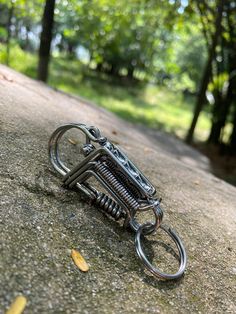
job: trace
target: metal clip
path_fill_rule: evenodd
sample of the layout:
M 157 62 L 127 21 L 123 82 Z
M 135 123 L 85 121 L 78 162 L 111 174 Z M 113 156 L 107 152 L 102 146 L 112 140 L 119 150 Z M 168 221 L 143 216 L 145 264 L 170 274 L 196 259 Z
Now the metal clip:
M 51 163 L 58 172 L 63 175 L 63 183 L 65 187 L 71 188 L 75 187 L 84 193 L 100 208 L 116 220 L 124 218 L 124 226 L 130 226 L 135 233 L 135 246 L 138 256 L 149 271 L 158 278 L 163 280 L 176 279 L 182 276 L 185 270 L 187 258 L 184 246 L 181 240 L 174 231 L 161 225 L 163 216 L 163 212 L 160 206 L 160 200 L 154 198 L 156 191 L 152 184 L 118 147 L 114 145 L 105 138 L 101 136 L 99 129 L 93 126 L 87 126 L 83 124 L 69 124 L 58 127 L 53 133 L 49 141 L 49 155 Z M 173 274 L 163 273 L 152 265 L 147 258 L 143 250 L 141 243 L 141 236 L 151 234 L 160 227 L 172 238 L 176 245 L 179 253 L 179 270 Z M 82 131 L 85 135 L 86 139 L 82 149 L 84 160 L 71 169 L 64 164 L 60 158 L 59 143 L 64 133 L 73 128 Z M 149 210 L 153 211 L 155 219 L 154 223 L 149 222 L 142 224 L 138 223 L 136 216 L 137 212 Z M 88 183 L 88 178 L 95 177 L 109 195 L 99 191 Z

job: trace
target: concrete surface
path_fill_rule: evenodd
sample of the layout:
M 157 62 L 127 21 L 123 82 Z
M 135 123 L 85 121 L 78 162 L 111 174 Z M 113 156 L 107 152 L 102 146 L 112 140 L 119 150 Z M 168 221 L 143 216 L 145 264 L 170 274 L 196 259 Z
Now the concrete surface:
M 25 295 L 28 301 L 25 313 L 236 313 L 236 188 L 222 181 L 185 159 L 176 158 L 171 152 L 167 153 L 163 139 L 155 139 L 155 145 L 151 134 L 145 135 L 138 129 L 103 110 L 80 100 L 53 90 L 5 67 L 0 65 L 0 240 L 0 313 L 4 312 L 14 298 L 20 294 Z M 177 282 L 159 282 L 146 272 L 135 254 L 133 234 L 86 202 L 79 194 L 62 188 L 60 178 L 48 163 L 47 144 L 50 134 L 58 125 L 71 121 L 97 125 L 106 136 L 118 143 L 153 183 L 162 197 L 165 211 L 164 222 L 175 228 L 185 243 L 188 255 L 188 267 L 184 278 Z M 145 242 L 149 254 L 160 267 L 170 269 L 177 263 L 170 253 L 169 245 L 166 250 L 163 242 L 173 244 L 159 232 L 155 237 L 150 237 Z M 90 268 L 89 273 L 82 273 L 75 266 L 70 257 L 71 248 L 77 248 L 88 261 Z M 194 160 L 194 149 L 190 156 Z

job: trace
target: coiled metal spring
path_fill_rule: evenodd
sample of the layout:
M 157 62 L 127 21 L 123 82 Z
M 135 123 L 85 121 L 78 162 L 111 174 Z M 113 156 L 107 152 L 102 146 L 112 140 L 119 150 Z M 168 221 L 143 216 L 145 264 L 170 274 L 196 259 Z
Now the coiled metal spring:
M 95 169 L 98 174 L 108 183 L 108 185 L 112 187 L 113 189 L 123 200 L 131 209 L 135 211 L 139 208 L 139 204 L 123 186 L 111 172 L 106 166 L 107 165 L 103 162 L 100 162 L 95 165 Z
M 119 182 L 122 182 L 122 185 L 130 190 L 129 191 L 129 192 L 134 199 L 138 199 L 141 198 L 138 189 L 133 186 L 128 180 L 126 175 L 121 172 L 117 171 L 117 167 L 115 166 L 113 162 L 108 159 L 106 161 L 106 165 L 113 174 L 115 174 L 115 176 Z
M 95 205 L 96 205 L 103 210 L 108 214 L 114 218 L 116 220 L 118 220 L 125 217 L 125 213 L 119 205 L 111 198 L 104 193 L 99 192 L 95 200 Z

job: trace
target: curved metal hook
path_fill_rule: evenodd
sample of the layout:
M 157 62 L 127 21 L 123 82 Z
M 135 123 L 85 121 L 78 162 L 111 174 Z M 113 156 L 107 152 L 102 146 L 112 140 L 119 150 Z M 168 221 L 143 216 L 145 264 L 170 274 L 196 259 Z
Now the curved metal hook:
M 99 129 L 93 126 L 87 127 L 86 125 L 77 123 L 72 123 L 64 125 L 63 125 L 56 129 L 52 134 L 49 140 L 49 156 L 52 163 L 54 167 L 60 174 L 65 175 L 71 170 L 61 161 L 59 154 L 59 144 L 60 140 L 64 133 L 70 129 L 75 128 L 80 130 L 86 135 L 87 143 L 90 143 L 90 141 L 96 142 L 102 144 L 106 142 L 107 140 L 106 138 L 101 136 Z

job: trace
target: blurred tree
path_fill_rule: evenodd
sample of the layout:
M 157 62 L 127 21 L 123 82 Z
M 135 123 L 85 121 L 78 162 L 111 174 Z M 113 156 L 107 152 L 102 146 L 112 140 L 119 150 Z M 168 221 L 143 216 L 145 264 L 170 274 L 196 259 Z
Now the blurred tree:
M 216 17 L 214 23 L 214 30 L 210 40 L 212 41 L 208 43 L 208 58 L 203 74 L 201 81 L 200 89 L 195 108 L 192 122 L 186 138 L 187 143 L 191 143 L 192 141 L 195 128 L 201 111 L 206 101 L 206 93 L 207 89 L 212 73 L 212 62 L 215 57 L 216 53 L 216 48 L 221 32 L 221 24 L 223 12 L 223 6 L 224 0 L 218 0 L 216 9 L 209 6 L 207 1 L 201 1 L 201 3 L 198 2 L 198 7 L 200 8 L 199 12 L 204 14 L 202 18 L 208 19 L 208 15 L 209 16 L 215 15 L 215 11 L 217 11 Z M 203 25 L 204 33 L 206 37 L 205 29 L 205 25 Z M 211 24 L 208 25 L 211 27 Z
M 231 152 L 232 153 L 236 154 L 236 1 L 228 1 L 226 9 L 227 14 L 226 17 L 226 24 L 228 29 L 229 37 L 225 36 L 228 38 L 226 47 L 228 52 L 228 63 L 229 73 L 228 86 L 226 102 L 227 102 L 227 110 L 229 111 L 230 104 L 232 107 L 232 125 L 233 125 L 229 144 Z M 224 127 L 226 118 L 222 122 L 220 128 Z M 227 111 L 225 115 L 226 116 Z
M 172 78 L 171 81 L 172 87 L 182 91 L 187 94 L 192 94 L 196 95 L 198 92 L 203 70 L 205 66 L 207 55 L 206 43 L 202 35 L 199 18 L 199 16 L 195 15 L 191 12 L 186 12 L 184 16 L 180 16 L 175 26 L 171 43 L 171 50 L 168 54 L 167 60 L 165 60 L 165 65 L 170 67 L 167 70 Z
M 158 58 L 161 52 L 165 50 L 168 42 L 171 38 L 169 34 L 178 15 L 177 9 L 180 5 L 181 1 L 175 1 L 172 5 L 169 1 L 139 0 L 135 0 L 129 3 L 124 0 L 117 1 L 113 0 L 88 1 L 70 2 L 69 20 L 63 12 L 60 18 L 64 21 L 66 20 L 66 28 L 61 30 L 62 38 L 66 41 L 71 52 L 79 44 L 88 50 L 90 57 L 90 62 L 96 65 L 97 70 L 106 72 L 113 75 L 120 75 L 122 71 L 132 79 L 135 70 L 140 70 L 154 74 L 155 70 L 153 66 L 155 58 Z
M 7 28 L 6 26 L 7 30 L 6 49 L 6 64 L 9 65 L 10 53 L 10 46 L 11 34 L 11 30 L 12 20 L 14 9 L 14 2 L 15 1 L 11 0 L 9 6 L 8 13 Z
M 10 59 L 10 52 L 11 40 L 15 40 L 21 44 L 22 48 L 29 49 L 30 47 L 29 37 L 30 29 L 34 26 L 39 22 L 39 14 L 41 10 L 42 4 L 44 0 L 34 0 L 30 1 L 24 0 L 0 0 L 0 40 L 6 44 L 6 54 L 5 63 L 9 65 Z M 1 32 L 2 28 L 6 30 L 6 32 Z
M 6 52 L 4 61 L 9 63 L 10 47 L 18 45 L 24 50 L 32 50 L 38 48 L 38 37 L 40 24 L 42 28 L 39 51 L 38 78 L 47 81 L 51 46 L 54 51 L 58 52 L 66 58 L 82 58 L 81 55 L 85 56 L 88 67 L 113 76 L 125 76 L 131 79 L 136 78 L 158 84 L 164 84 L 187 93 L 198 94 L 193 120 L 186 140 L 191 143 L 198 118 L 204 105 L 208 103 L 212 114 L 212 123 L 208 142 L 218 145 L 225 141 L 225 126 L 233 125 L 230 137 L 230 146 L 235 148 L 235 110 L 235 85 L 236 69 L 235 60 L 236 0 L 230 0 L 134 0 L 130 2 L 123 0 L 46 0 L 0 0 L 0 41 Z M 39 16 L 44 16 L 40 22 Z M 33 48 L 32 37 L 35 41 Z
M 76 49 L 80 43 L 80 38 L 78 32 L 79 28 L 78 21 L 81 18 L 76 15 L 76 10 L 78 3 L 74 0 L 69 1 L 65 0 L 57 0 L 57 10 L 55 13 L 55 26 L 54 24 L 55 33 L 60 35 L 61 38 L 58 46 L 61 52 L 66 51 L 68 58 L 76 58 Z
M 50 52 L 52 37 L 53 26 L 54 20 L 54 16 L 55 0 L 46 0 L 44 10 L 42 22 L 42 30 L 40 39 L 39 56 L 38 69 L 38 73 L 37 75 L 39 80 L 46 82 L 48 77 L 48 69 L 50 58 Z
M 233 103 L 236 96 L 235 92 L 236 80 L 236 47 L 231 40 L 232 40 L 231 35 L 228 39 L 228 43 L 224 42 L 221 48 L 218 52 L 218 60 L 216 60 L 216 67 L 215 71 L 216 73 L 214 77 L 212 86 L 214 98 L 214 104 L 212 112 L 212 124 L 208 140 L 209 143 L 218 144 L 222 143 L 222 133 L 228 118 L 230 115 L 230 108 Z M 221 39 L 224 41 L 224 38 Z
M 225 144 L 224 131 L 227 122 L 231 122 L 233 126 L 231 135 L 228 144 L 231 152 L 236 152 L 235 139 L 235 118 L 233 114 L 236 100 L 236 1 L 228 0 L 220 0 L 217 2 L 197 1 L 197 7 L 201 17 L 203 31 L 208 49 L 208 60 L 201 83 L 201 87 L 195 109 L 193 120 L 187 136 L 187 142 L 192 142 L 193 134 L 200 113 L 206 101 L 206 92 L 210 93 L 212 110 L 212 124 L 208 139 L 208 143 L 219 145 Z M 215 10 L 219 13 L 214 22 Z

